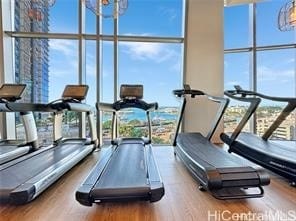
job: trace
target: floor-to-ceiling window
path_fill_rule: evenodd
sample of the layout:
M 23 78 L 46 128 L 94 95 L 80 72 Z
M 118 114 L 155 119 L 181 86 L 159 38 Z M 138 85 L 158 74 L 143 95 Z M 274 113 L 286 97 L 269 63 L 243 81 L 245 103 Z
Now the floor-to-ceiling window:
M 279 0 L 277 1 L 264 1 L 260 3 L 247 5 L 241 5 L 225 7 L 224 12 L 225 18 L 224 25 L 225 33 L 224 38 L 225 48 L 224 67 L 225 79 L 224 83 L 225 89 L 234 89 L 233 85 L 239 85 L 243 88 L 257 91 L 271 96 L 296 97 L 296 30 L 286 31 L 280 31 L 278 27 L 278 14 L 281 8 L 287 1 L 285 0 Z M 286 104 L 262 101 L 256 113 L 256 117 L 243 129 L 254 131 L 261 136 L 268 127 L 269 127 Z M 232 131 L 246 110 L 246 106 L 241 103 L 232 101 L 226 113 L 225 124 L 226 131 Z M 294 111 L 281 125 L 278 130 L 274 132 L 272 138 L 277 139 L 296 139 L 296 115 Z
M 184 0 L 151 1 L 129 0 L 127 10 L 116 19 L 112 18 L 104 18 L 85 7 L 84 1 L 80 0 L 64 0 L 49 1 L 45 0 L 3 0 L 2 4 L 5 9 L 9 9 L 10 13 L 3 17 L 4 22 L 12 18 L 10 27 L 4 30 L 6 35 L 11 37 L 14 58 L 12 63 L 5 63 L 12 66 L 15 74 L 14 78 L 16 82 L 28 84 L 23 97 L 24 102 L 45 103 L 59 98 L 66 84 L 76 84 L 80 83 L 90 85 L 86 103 L 95 106 L 96 101 L 111 102 L 119 98 L 119 89 L 121 83 L 144 84 L 144 99 L 150 102 L 158 102 L 160 109 L 152 116 L 153 130 L 153 142 L 158 143 L 170 143 L 170 138 L 174 131 L 177 112 L 177 104 L 171 92 L 174 88 L 179 88 L 182 82 L 184 27 Z M 145 125 L 143 117 L 136 113 L 132 117 L 129 111 L 120 115 L 122 120 L 121 125 L 128 127 L 132 126 L 131 134 L 124 134 L 127 136 L 135 134 L 139 136 L 146 134 L 141 128 Z M 36 113 L 40 141 L 49 142 L 52 131 L 52 116 L 48 114 Z M 66 136 L 76 136 L 79 131 L 79 118 L 77 114 L 69 112 L 65 115 L 63 130 Z M 104 115 L 102 119 L 103 138 L 110 139 L 110 115 Z M 20 119 L 16 115 L 16 129 L 19 137 L 23 137 L 23 130 Z M 138 117 L 137 122 L 133 117 Z

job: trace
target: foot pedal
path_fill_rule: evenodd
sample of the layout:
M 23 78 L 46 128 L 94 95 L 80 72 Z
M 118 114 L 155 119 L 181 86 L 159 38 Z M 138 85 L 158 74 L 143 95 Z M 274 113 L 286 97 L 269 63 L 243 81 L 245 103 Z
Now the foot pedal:
M 224 188 L 216 190 L 211 190 L 212 195 L 216 198 L 221 200 L 232 199 L 239 199 L 254 198 L 258 198 L 263 197 L 264 193 L 264 191 L 262 187 L 260 186 L 258 187 L 249 187 L 251 188 L 236 187 Z

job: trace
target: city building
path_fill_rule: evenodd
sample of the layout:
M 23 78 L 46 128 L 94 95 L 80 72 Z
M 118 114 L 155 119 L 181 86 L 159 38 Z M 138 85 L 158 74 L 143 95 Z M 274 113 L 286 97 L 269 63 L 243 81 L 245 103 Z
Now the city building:
M 237 144 L 238 139 L 227 141 L 220 139 L 223 132 L 235 133 L 248 108 L 249 102 L 240 102 L 230 97 L 228 106 L 219 125 L 214 123 L 217 118 L 216 113 L 220 111 L 216 98 L 224 96 L 225 90 L 234 90 L 234 86 L 275 97 L 296 97 L 296 26 L 290 31 L 279 30 L 278 23 L 287 2 L 296 5 L 296 0 L 78 0 L 0 0 L 0 86 L 17 82 L 24 83 L 27 87 L 22 101 L 13 105 L 27 110 L 52 111 L 35 115 L 39 148 L 0 166 L 0 215 L 3 220 L 17 221 L 52 220 L 58 221 L 127 220 L 211 221 L 234 220 L 296 220 L 296 198 L 295 181 L 273 171 L 273 167 L 295 174 L 296 109 L 272 135 L 272 143 L 288 143 L 287 154 L 279 148 L 269 148 L 269 144 L 257 136 L 264 133 L 285 107 L 281 102 L 262 101 L 243 129 L 246 140 L 237 152 L 231 151 L 231 146 Z M 147 130 L 147 112 L 128 109 L 114 114 L 114 102 L 126 97 L 120 95 L 120 87 L 123 83 L 143 85 L 143 100 L 158 108 L 150 113 L 151 130 Z M 16 113 L 4 110 L 0 114 L 1 146 L 6 140 L 17 139 L 23 148 L 26 130 Z M 156 175 L 150 183 L 150 171 L 159 171 L 165 187 L 165 194 L 160 202 L 142 202 L 152 195 L 152 191 L 147 192 L 149 183 L 159 187 Z M 84 195 L 86 201 L 94 199 L 94 193 L 107 192 L 111 197 L 121 191 L 123 185 L 123 196 L 115 202 L 98 199 L 92 207 L 85 207 L 75 200 Z M 189 95 L 184 100 L 172 91 L 184 88 L 184 84 L 212 96 L 214 102 L 208 102 L 207 96 Z M 75 95 L 76 89 L 71 90 L 70 96 L 61 96 L 66 85 L 88 85 L 87 98 L 81 101 Z M 181 143 L 173 143 L 179 132 L 191 138 L 183 142 L 191 151 L 179 151 Z M 25 205 L 13 205 L 12 200 L 34 195 L 34 200 Z M 261 155 L 264 144 L 265 156 L 287 159 L 287 163 L 279 163 Z M 103 190 L 88 192 L 89 188 L 103 186 Z M 218 127 L 214 136 L 210 136 L 213 125 Z M 291 15 L 291 22 L 295 23 L 294 11 L 288 10 Z M 250 156 L 253 152 L 259 156 L 257 162 Z M 100 179 L 102 173 L 110 175 L 106 180 Z M 156 161 L 156 166 L 150 167 L 148 162 Z M 133 196 L 125 198 L 130 190 L 134 192 Z M 118 2 L 125 7 L 121 10 L 117 7 Z M 111 122 L 118 116 L 117 126 Z M 151 131 L 151 139 L 135 139 L 149 136 Z M 87 122 L 87 117 L 94 116 L 94 120 Z M 115 169 L 105 166 L 111 162 Z M 55 101 L 47 105 L 39 105 L 49 101 Z M 141 174 L 141 180 L 136 179 L 136 174 Z M 26 106 L 21 102 L 34 102 Z M 186 101 L 186 108 L 182 109 L 182 103 Z M 262 183 L 270 184 L 270 185 L 260 188 Z M 97 135 L 98 140 L 92 140 L 93 135 Z M 215 190 L 209 184 L 218 185 Z M 244 156 L 239 150 L 248 152 Z M 109 180 L 120 185 L 109 184 Z M 11 106 L 2 103 L 0 107 Z M 78 112 L 70 111 L 72 106 Z M 86 114 L 80 112 L 87 108 Z M 268 163 L 268 168 L 261 160 Z M 129 183 L 136 183 L 136 188 Z M 293 162 L 293 168 L 288 165 Z
M 291 126 L 293 125 L 293 122 L 288 121 L 286 122 L 285 122 L 277 128 L 274 132 L 271 137 L 271 139 L 290 140 L 294 140 L 294 136 L 295 126 Z M 258 135 L 262 136 L 267 129 L 269 128 L 273 121 L 267 118 L 266 120 L 266 118 L 264 119 L 257 120 L 256 128 L 257 130 Z
M 43 103 L 47 103 L 49 95 L 49 79 L 48 52 L 49 50 L 48 39 L 17 38 L 15 40 L 15 78 L 17 83 L 25 83 L 27 86 L 25 93 L 24 91 L 23 100 L 24 102 Z M 14 22 L 16 31 L 21 32 L 43 32 L 47 33 L 49 30 L 49 9 L 47 4 L 47 0 L 39 0 L 37 1 L 27 0 L 15 1 L 15 17 Z

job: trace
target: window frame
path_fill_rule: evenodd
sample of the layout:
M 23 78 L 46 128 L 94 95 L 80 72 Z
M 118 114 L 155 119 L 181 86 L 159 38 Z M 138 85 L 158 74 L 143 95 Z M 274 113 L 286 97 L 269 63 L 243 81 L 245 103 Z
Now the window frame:
M 258 70 L 257 63 L 257 53 L 262 51 L 275 50 L 282 50 L 294 48 L 296 49 L 296 43 L 280 44 L 270 45 L 258 46 L 257 43 L 257 34 L 256 30 L 257 26 L 257 20 L 256 16 L 257 10 L 257 6 L 259 3 L 252 3 L 250 4 L 249 5 L 249 25 L 250 41 L 251 43 L 249 47 L 233 48 L 228 49 L 224 49 L 224 54 L 250 52 L 250 62 L 249 71 L 250 77 L 249 75 L 250 80 L 249 85 L 250 89 L 256 92 L 258 92 L 258 88 L 257 86 L 258 82 L 258 78 L 257 74 Z M 254 115 L 251 120 L 250 123 L 250 128 L 249 128 L 251 132 L 256 133 L 256 115 Z M 294 73 L 294 77 L 296 81 L 296 68 L 295 69 Z M 296 37 L 296 28 L 294 31 Z M 295 89 L 295 97 L 296 95 L 296 87 Z M 267 3 L 262 3 L 261 4 L 269 4 Z M 296 67 L 296 62 L 295 60 L 295 68 Z
M 96 40 L 96 46 L 96 102 L 100 102 L 101 88 L 101 81 L 102 75 L 100 67 L 101 59 L 101 45 L 102 41 L 112 41 L 114 44 L 113 57 L 114 55 L 114 92 L 114 102 L 118 96 L 118 42 L 133 42 L 174 43 L 178 43 L 183 44 L 183 52 L 182 56 L 183 70 L 180 74 L 184 73 L 185 67 L 185 54 L 186 52 L 184 48 L 186 31 L 185 30 L 186 25 L 187 5 L 187 0 L 181 0 L 183 5 L 182 22 L 183 36 L 179 37 L 167 37 L 145 36 L 134 36 L 118 35 L 118 18 L 114 18 L 114 35 L 106 35 L 102 34 L 102 16 L 96 16 L 96 33 L 92 34 L 86 33 L 86 8 L 82 0 L 78 0 L 78 33 L 53 33 L 31 32 L 21 32 L 13 31 L 14 21 L 14 13 L 12 9 L 14 8 L 14 1 L 7 1 L 3 4 L 1 0 L 0 6 L 6 5 L 2 9 L 0 16 L 5 24 L 3 30 L 0 26 L 0 31 L 11 44 L 7 47 L 11 54 L 12 60 L 10 60 L 10 56 L 0 56 L 0 60 L 5 64 L 10 64 L 3 66 L 10 66 L 11 72 L 7 72 L 0 70 L 1 79 L 5 79 L 5 82 L 14 82 L 13 76 L 8 79 L 4 78 L 4 73 L 15 73 L 15 64 L 14 59 L 15 55 L 14 50 L 14 38 L 36 38 L 49 39 L 78 40 L 78 84 L 82 84 L 85 83 L 86 73 L 86 48 L 85 41 L 90 40 Z M 86 126 L 85 115 L 81 113 L 79 123 L 79 136 L 85 137 Z M 100 128 L 100 114 L 97 113 L 97 128 L 98 134 Z M 2 120 L 0 124 L 0 128 L 8 128 L 5 120 Z M 5 13 L 5 17 L 10 19 L 2 19 L 2 13 Z M 14 125 L 13 132 L 14 130 L 13 137 L 15 137 L 16 128 Z M 102 140 L 99 134 L 98 135 L 100 143 Z M 9 113 L 5 113 L 6 116 L 10 115 Z M 181 76 L 181 80 L 185 77 Z M 180 82 L 181 85 L 184 82 Z M 12 133 L 10 130 L 8 133 Z

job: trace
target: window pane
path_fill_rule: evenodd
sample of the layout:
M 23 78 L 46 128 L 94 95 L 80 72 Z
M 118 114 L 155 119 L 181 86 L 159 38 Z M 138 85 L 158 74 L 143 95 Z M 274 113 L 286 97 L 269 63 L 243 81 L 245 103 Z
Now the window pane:
M 25 93 L 23 95 L 23 102 L 42 103 L 46 103 L 60 98 L 66 84 L 77 84 L 78 80 L 78 70 L 77 72 L 78 58 L 77 54 L 78 50 L 77 41 L 67 40 L 52 40 L 38 39 L 16 38 L 15 43 L 15 79 L 17 83 L 24 83 L 27 85 Z M 52 142 L 53 128 L 52 115 L 48 113 L 35 113 L 35 119 L 37 123 L 39 142 L 42 143 L 48 143 Z M 70 137 L 77 136 L 78 132 L 78 119 L 75 112 L 69 112 L 65 114 L 63 121 L 63 135 L 66 137 Z M 16 125 L 18 138 L 24 138 L 24 132 L 18 114 L 16 120 Z
M 272 96 L 289 97 L 296 97 L 296 86 L 295 53 L 295 49 L 284 49 L 286 50 L 281 50 L 258 52 L 257 70 L 258 76 L 257 83 L 258 81 L 258 92 Z M 258 134 L 262 135 L 264 132 L 271 124 L 286 104 L 286 103 L 273 102 L 264 100 L 261 103 L 261 108 L 258 109 L 257 114 L 257 128 Z M 278 130 L 273 133 L 273 138 L 290 140 L 291 139 L 295 139 L 295 134 L 296 116 L 294 111 L 294 114 L 290 115 L 281 125 Z
M 247 47 L 250 45 L 249 36 L 250 35 L 249 30 L 248 13 L 249 15 L 249 6 L 247 5 L 241 5 L 239 6 L 225 7 L 224 10 L 224 48 L 227 49 L 234 48 Z
M 250 89 L 249 57 L 251 55 L 247 52 L 243 53 L 230 53 L 224 55 L 224 90 L 233 90 L 235 85 L 240 85 L 242 88 L 247 90 Z M 243 116 L 246 112 L 247 108 L 247 104 L 242 102 L 234 101 L 236 100 L 231 99 L 229 106 L 226 111 L 224 117 L 224 122 L 225 132 L 233 132 L 236 127 Z M 250 126 L 248 122 L 242 131 L 250 131 Z
M 296 31 L 280 31 L 278 28 L 278 16 L 280 9 L 287 1 L 285 0 L 279 0 L 275 1 L 269 1 L 265 3 L 258 3 L 257 6 L 257 44 L 261 46 L 262 45 L 268 45 L 283 44 L 294 43 L 296 42 L 295 35 Z
M 250 53 L 246 52 L 242 53 L 228 53 L 224 55 L 224 86 L 225 90 L 228 89 L 234 89 L 234 85 L 239 85 L 244 89 L 249 89 L 250 87 L 250 73 L 249 69 Z
M 151 1 L 130 0 L 127 9 L 125 13 L 119 17 L 119 35 L 133 35 L 156 36 L 170 36 L 179 37 L 183 36 L 183 0 L 173 0 Z
M 51 101 L 60 98 L 65 86 L 69 84 L 78 84 L 78 41 L 74 40 L 59 40 L 51 39 L 49 42 L 49 64 L 50 68 L 49 73 L 49 100 Z M 63 136 L 68 137 L 78 137 L 79 123 L 78 117 L 78 113 L 74 112 L 67 112 L 65 115 L 63 125 Z
M 86 99 L 86 103 L 90 105 L 94 106 L 97 100 L 96 83 L 97 76 L 96 75 L 96 62 L 97 64 L 96 57 L 96 41 L 93 41 L 89 40 L 87 41 L 86 42 L 86 70 L 85 83 L 89 86 L 88 95 Z
M 114 101 L 114 46 L 113 42 L 107 41 L 103 41 L 101 45 L 102 50 L 101 51 L 101 74 L 100 101 L 102 102 L 113 103 Z M 110 113 L 103 113 L 102 120 L 102 127 L 103 141 L 106 142 L 110 141 L 111 137 L 111 121 L 112 117 Z
M 89 34 L 96 34 L 96 28 L 97 30 L 96 21 L 96 14 L 90 10 L 91 9 L 86 8 L 86 33 Z M 114 22 L 113 18 L 101 18 L 101 24 L 100 22 L 101 28 L 101 34 L 108 35 L 113 35 L 114 29 Z
M 86 8 L 85 15 L 85 20 L 86 22 L 85 29 L 86 27 L 85 32 L 88 34 L 96 34 L 96 17 L 95 13 L 94 13 L 89 9 Z
M 183 49 L 181 44 L 142 43 L 138 42 L 119 42 L 119 85 L 124 84 L 140 84 L 144 85 L 144 99 L 148 102 L 158 102 L 159 106 L 159 111 L 152 115 L 153 129 L 153 141 L 156 143 L 170 143 L 170 137 L 174 134 L 178 103 L 172 94 L 172 90 L 180 87 L 181 82 L 182 60 L 182 53 Z M 125 119 L 127 126 L 134 123 L 131 115 L 127 113 L 121 118 Z M 137 111 L 133 111 L 141 122 L 138 124 L 143 126 L 145 118 Z M 136 130 L 141 128 L 141 126 L 136 127 L 132 127 Z
M 35 0 L 14 0 L 15 29 L 16 31 L 29 32 L 42 32 L 49 33 L 47 32 L 72 33 L 78 33 L 78 0 L 71 0 L 71 2 L 68 0 L 57 0 L 52 6 L 48 4 L 51 1 Z
M 106 35 L 113 35 L 114 33 L 114 22 L 113 18 L 102 18 L 101 23 L 102 27 L 101 28 L 101 34 Z
M 88 40 L 87 42 L 86 40 L 86 71 L 85 82 L 89 87 L 88 94 L 86 98 L 86 103 L 92 106 L 93 106 L 95 117 L 96 119 L 96 112 L 95 105 L 97 101 L 96 80 L 96 41 L 92 41 Z M 86 136 L 90 138 L 90 130 L 89 125 L 88 118 L 86 118 Z
M 113 42 L 107 41 L 103 41 L 101 45 L 102 50 L 101 53 L 101 60 L 102 64 L 101 69 L 101 94 L 100 101 L 105 102 L 113 103 L 114 101 L 114 46 Z

